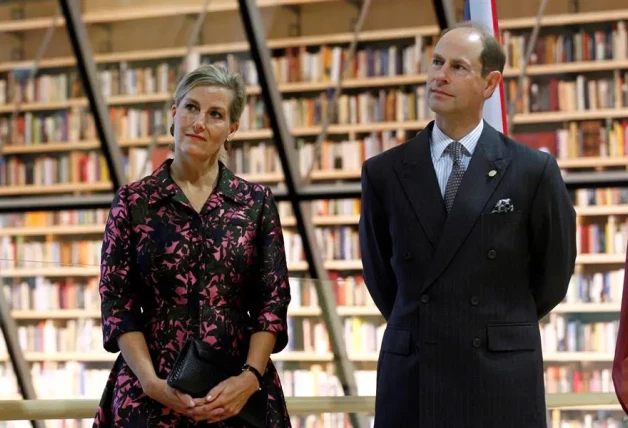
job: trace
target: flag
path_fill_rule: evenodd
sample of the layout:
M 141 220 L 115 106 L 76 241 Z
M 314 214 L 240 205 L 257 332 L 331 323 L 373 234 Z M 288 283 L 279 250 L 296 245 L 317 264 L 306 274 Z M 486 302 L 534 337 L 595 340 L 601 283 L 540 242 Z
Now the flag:
M 485 27 L 487 31 L 495 37 L 501 43 L 495 0 L 465 0 L 464 11 L 464 21 L 472 20 L 481 24 Z M 484 104 L 483 117 L 490 125 L 499 131 L 507 135 L 507 122 L 503 80 L 501 80 L 498 87 Z
M 623 408 L 624 412 L 628 413 L 628 333 L 628 277 L 624 275 L 623 289 L 619 320 L 619 325 L 612 368 L 612 378 L 615 392 L 619 402 Z M 628 266 L 628 259 L 627 257 L 625 266 Z

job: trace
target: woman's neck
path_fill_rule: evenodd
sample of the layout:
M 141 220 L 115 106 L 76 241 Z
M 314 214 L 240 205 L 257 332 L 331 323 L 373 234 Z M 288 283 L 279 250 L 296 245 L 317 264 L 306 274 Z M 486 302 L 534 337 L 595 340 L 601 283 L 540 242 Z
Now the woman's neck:
M 201 188 L 214 188 L 217 182 L 219 171 L 219 164 L 216 156 L 206 161 L 192 161 L 182 156 L 175 156 L 170 168 L 173 180 L 179 184 L 185 183 L 186 185 Z

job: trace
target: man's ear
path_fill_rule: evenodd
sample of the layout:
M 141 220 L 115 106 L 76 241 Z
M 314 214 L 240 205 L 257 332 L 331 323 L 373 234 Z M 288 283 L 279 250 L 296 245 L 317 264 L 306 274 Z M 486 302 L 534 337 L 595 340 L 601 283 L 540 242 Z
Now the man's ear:
M 485 81 L 485 88 L 483 92 L 484 100 L 489 99 L 492 95 L 494 91 L 499 85 L 502 78 L 502 74 L 498 71 L 492 71 L 486 76 Z

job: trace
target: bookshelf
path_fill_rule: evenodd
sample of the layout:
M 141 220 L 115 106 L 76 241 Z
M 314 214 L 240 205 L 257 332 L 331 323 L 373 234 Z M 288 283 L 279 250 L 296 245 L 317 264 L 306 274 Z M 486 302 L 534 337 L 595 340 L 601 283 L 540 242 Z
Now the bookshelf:
M 171 98 L 173 66 L 185 59 L 191 66 L 206 61 L 220 61 L 243 72 L 251 100 L 232 148 L 231 167 L 245 179 L 280 187 L 283 177 L 263 111 L 260 93 L 233 1 L 210 1 L 210 22 L 203 30 L 203 40 L 186 59 L 180 40 L 152 37 L 165 25 L 184 26 L 186 14 L 198 12 L 200 1 L 187 1 L 175 10 L 165 2 L 134 2 L 132 7 L 109 0 L 100 5 L 86 0 L 84 16 L 95 48 L 108 44 L 110 51 L 96 48 L 95 57 L 117 139 L 127 159 L 126 171 L 136 177 L 151 140 L 149 122 L 158 128 L 158 144 L 163 153 L 172 141 L 167 132 L 169 116 L 162 106 Z M 41 396 L 51 399 L 61 392 L 45 386 L 65 375 L 79 380 L 63 394 L 99 397 L 114 355 L 102 352 L 99 335 L 98 262 L 96 248 L 104 230 L 105 210 L 0 215 L 0 274 L 9 299 Z M 40 87 L 69 89 L 56 98 L 31 96 L 20 107 L 23 124 L 14 131 L 8 120 L 15 107 L 9 92 L 34 55 L 37 38 L 49 23 L 55 2 L 41 2 L 36 10 L 24 4 L 25 19 L 8 21 L 13 5 L 0 5 L 0 35 L 14 31 L 24 36 L 17 46 L 25 58 L 13 60 L 0 49 L 0 138 L 6 139 L 0 169 L 0 196 L 91 194 L 112 190 L 84 97 L 76 85 L 75 61 L 61 30 L 40 65 Z M 315 182 L 358 183 L 363 160 L 412 136 L 429 122 L 431 115 L 420 92 L 426 81 L 425 66 L 437 30 L 430 7 L 406 0 L 392 0 L 385 5 L 376 1 L 361 35 L 356 63 L 344 80 L 340 106 L 312 178 Z M 611 392 L 610 371 L 628 235 L 628 196 L 625 189 L 601 189 L 573 191 L 579 230 L 578 265 L 567 298 L 542 323 L 547 392 Z M 583 172 L 601 174 L 628 170 L 628 91 L 625 86 L 628 67 L 628 37 L 617 23 L 628 22 L 628 9 L 619 1 L 596 2 L 604 11 L 567 14 L 567 1 L 549 5 L 540 38 L 578 30 L 616 32 L 624 48 L 598 59 L 573 58 L 568 62 L 536 60 L 526 70 L 526 85 L 556 82 L 605 81 L 613 102 L 586 109 L 574 104 L 552 109 L 533 97 L 528 85 L 526 100 L 514 118 L 512 134 L 531 144 L 549 144 L 567 178 Z M 321 111 L 325 111 L 339 57 L 350 42 L 349 23 L 357 13 L 354 6 L 341 0 L 258 0 L 264 9 L 273 64 L 292 133 L 298 143 L 303 172 L 312 160 L 312 144 L 320 131 Z M 360 255 L 357 249 L 358 199 L 312 202 L 310 207 L 326 269 L 330 272 L 351 361 L 354 365 L 361 395 L 374 395 L 374 374 L 383 324 L 362 283 Z M 304 276 L 307 269 L 288 204 L 280 203 L 294 299 L 289 312 L 292 342 L 287 350 L 274 356 L 288 395 L 339 394 L 341 390 L 333 371 L 333 361 L 312 282 Z M 534 22 L 534 8 L 506 1 L 499 5 L 500 26 L 510 49 L 505 82 L 516 81 L 523 43 Z M 549 411 L 552 424 L 574 420 L 573 426 L 587 426 L 588 421 L 621 421 L 621 413 L 618 406 Z M 0 397 L 15 398 L 17 391 L 5 353 L 0 345 L 0 374 Z M 345 415 L 315 415 L 294 419 L 294 427 L 344 426 Z M 605 142 L 606 151 L 583 153 L 583 123 L 599 123 L 592 132 Z M 584 84 L 582 90 L 565 84 L 566 92 L 576 96 L 603 88 L 604 84 Z M 61 165 L 74 172 L 63 180 L 32 170 L 59 171 Z M 290 36 L 297 9 L 300 15 L 300 36 Z M 398 68 L 382 59 L 392 53 L 401 57 Z M 80 330 L 81 346 L 66 340 Z M 568 340 L 570 334 L 589 339 L 596 334 L 603 339 Z M 103 41 L 102 28 L 110 28 L 110 37 Z M 321 16 L 325 16 L 325 28 L 320 29 Z

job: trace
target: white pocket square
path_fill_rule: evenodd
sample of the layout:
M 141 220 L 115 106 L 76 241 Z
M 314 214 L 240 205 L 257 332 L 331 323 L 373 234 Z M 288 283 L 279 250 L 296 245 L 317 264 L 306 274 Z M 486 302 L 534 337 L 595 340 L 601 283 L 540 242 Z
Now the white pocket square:
M 494 207 L 491 213 L 505 213 L 514 211 L 514 206 L 509 198 L 505 198 L 507 199 L 502 199 L 497 202 Z

